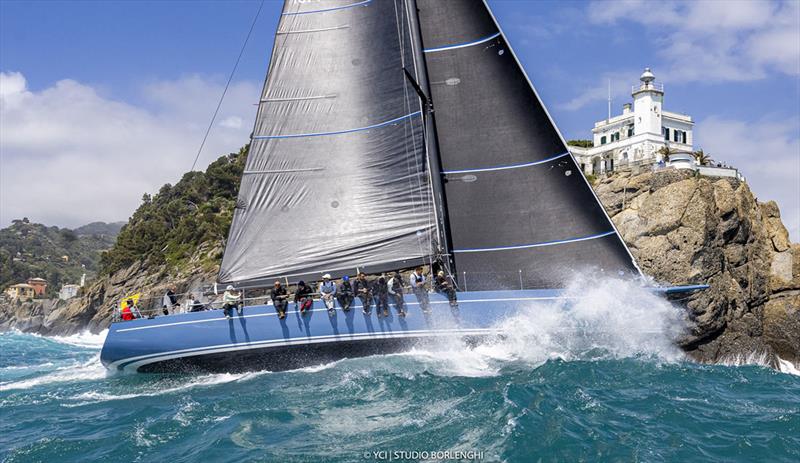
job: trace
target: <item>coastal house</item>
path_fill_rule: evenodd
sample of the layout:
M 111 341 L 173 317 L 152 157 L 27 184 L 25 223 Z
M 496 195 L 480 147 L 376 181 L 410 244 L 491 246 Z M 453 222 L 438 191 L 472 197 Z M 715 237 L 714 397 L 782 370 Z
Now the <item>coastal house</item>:
M 692 153 L 693 149 L 693 129 L 694 123 L 691 116 L 663 110 L 664 86 L 655 82 L 655 75 L 647 67 L 640 77 L 640 84 L 632 87 L 633 104 L 624 103 L 622 114 L 596 122 L 592 131 L 593 147 L 569 146 L 570 150 L 585 173 L 598 176 L 628 167 L 658 164 L 667 161 L 661 151 L 665 146 L 672 152 Z
M 45 279 L 39 278 L 29 278 L 26 283 L 33 288 L 36 296 L 40 296 L 44 295 L 47 287 L 47 283 Z
M 5 294 L 12 300 L 24 300 L 22 301 L 33 299 L 35 296 L 35 290 L 31 285 L 23 283 L 19 283 L 21 284 L 16 284 L 9 287 L 5 290 Z

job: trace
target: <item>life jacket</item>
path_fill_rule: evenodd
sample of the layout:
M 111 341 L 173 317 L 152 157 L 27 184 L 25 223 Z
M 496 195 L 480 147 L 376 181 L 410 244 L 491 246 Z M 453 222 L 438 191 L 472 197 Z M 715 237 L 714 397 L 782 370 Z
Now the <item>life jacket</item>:
M 121 316 L 122 320 L 127 321 L 133 320 L 135 318 L 131 310 L 130 306 L 126 306 L 122 309 L 122 313 Z
M 321 287 L 321 292 L 325 294 L 329 294 L 335 292 L 336 288 L 336 286 L 334 282 L 329 280 L 328 282 L 322 282 Z

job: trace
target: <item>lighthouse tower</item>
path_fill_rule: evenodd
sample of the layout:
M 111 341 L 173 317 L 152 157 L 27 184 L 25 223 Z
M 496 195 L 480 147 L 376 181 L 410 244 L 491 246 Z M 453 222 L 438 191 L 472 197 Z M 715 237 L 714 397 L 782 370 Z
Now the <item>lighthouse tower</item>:
M 655 83 L 655 77 L 649 68 L 646 67 L 640 78 L 641 83 L 639 87 L 635 87 L 632 89 L 634 120 L 634 134 L 637 135 L 645 134 L 662 135 L 662 109 L 664 92 L 662 86 Z

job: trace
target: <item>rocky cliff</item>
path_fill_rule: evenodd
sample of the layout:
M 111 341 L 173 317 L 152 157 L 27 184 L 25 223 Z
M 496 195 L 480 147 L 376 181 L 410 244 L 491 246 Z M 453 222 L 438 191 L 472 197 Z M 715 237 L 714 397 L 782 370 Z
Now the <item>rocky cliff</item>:
M 733 179 L 700 177 L 690 172 L 669 170 L 636 175 L 621 173 L 597 182 L 595 190 L 645 273 L 664 284 L 707 283 L 712 287 L 682 300 L 694 325 L 692 332 L 679 342 L 690 355 L 701 361 L 733 360 L 756 354 L 775 362 L 777 356 L 800 364 L 800 245 L 790 243 L 775 202 L 758 203 L 746 184 Z M 91 285 L 83 297 L 66 302 L 37 302 L 25 304 L 0 303 L 0 329 L 12 328 L 45 334 L 68 334 L 87 329 L 98 331 L 108 326 L 114 305 L 124 296 L 137 291 L 157 298 L 171 284 L 177 285 L 178 292 L 185 292 L 214 280 L 220 255 L 220 240 L 211 240 L 197 246 L 187 264 L 176 269 L 157 259 L 138 260 Z
M 776 355 L 796 363 L 800 360 L 800 245 L 790 243 L 776 202 L 758 203 L 747 184 L 734 179 L 705 177 L 686 171 L 667 170 L 636 175 L 621 173 L 596 182 L 595 190 L 643 271 L 662 284 L 708 283 L 710 288 L 692 295 L 684 301 L 695 327 L 680 343 L 689 354 L 700 361 L 733 361 L 756 354 L 774 363 Z

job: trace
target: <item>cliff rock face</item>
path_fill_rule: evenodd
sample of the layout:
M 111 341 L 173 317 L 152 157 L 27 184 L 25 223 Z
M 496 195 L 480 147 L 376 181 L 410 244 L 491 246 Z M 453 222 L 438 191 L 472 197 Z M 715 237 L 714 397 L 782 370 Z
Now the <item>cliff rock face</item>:
M 680 341 L 683 348 L 699 361 L 733 360 L 752 355 L 765 356 L 774 363 L 776 355 L 796 363 L 800 360 L 800 245 L 790 243 L 787 230 L 781 221 L 778 207 L 774 202 L 758 203 L 746 184 L 734 179 L 696 176 L 693 172 L 669 170 L 635 175 L 620 173 L 597 182 L 595 190 L 643 271 L 661 284 L 710 284 L 710 289 L 690 295 L 684 302 L 694 325 L 692 332 Z
M 222 249 L 201 246 L 188 267 L 192 270 L 168 273 L 163 265 L 150 269 L 141 261 L 101 279 L 86 288 L 82 296 L 65 301 L 59 300 L 39 300 L 23 303 L 4 301 L 0 302 L 0 331 L 11 329 L 47 335 L 68 335 L 87 330 L 96 333 L 108 327 L 111 322 L 115 308 L 124 297 L 137 293 L 141 293 L 140 309 L 161 308 L 161 298 L 170 286 L 174 286 L 179 294 L 188 292 L 214 281 L 219 268 L 201 265 L 201 261 L 207 261 L 208 257 L 218 255 Z

